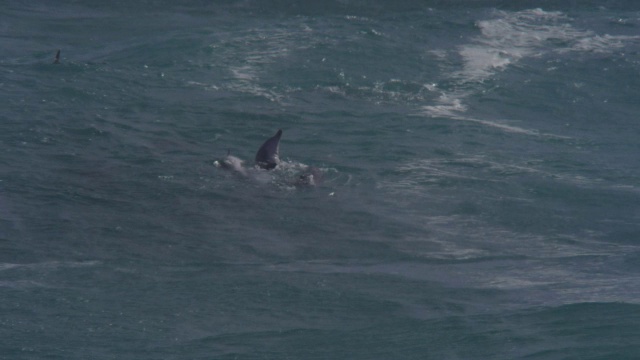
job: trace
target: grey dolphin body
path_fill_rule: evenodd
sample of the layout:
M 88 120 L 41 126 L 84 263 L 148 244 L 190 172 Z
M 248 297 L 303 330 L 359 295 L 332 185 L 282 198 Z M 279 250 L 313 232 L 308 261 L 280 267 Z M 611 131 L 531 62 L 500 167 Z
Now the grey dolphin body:
M 247 172 L 243 165 L 244 161 L 236 157 L 231 155 L 229 150 L 226 157 L 220 160 L 214 162 L 214 166 L 218 167 L 236 172 L 244 176 L 247 176 Z
M 259 169 L 273 170 L 280 164 L 279 153 L 279 144 L 282 133 L 281 128 L 275 135 L 265 141 L 258 150 L 255 156 L 255 165 L 258 167 L 250 168 L 245 168 L 243 160 L 230 154 L 228 150 L 227 156 L 214 162 L 215 166 L 222 169 L 231 171 L 242 176 L 261 181 L 274 181 L 283 182 L 288 185 L 292 185 L 298 188 L 313 187 L 321 186 L 323 182 L 324 174 L 321 169 L 313 166 L 303 166 L 306 168 L 302 172 L 297 174 L 293 179 L 284 180 L 283 176 L 287 176 L 288 172 L 284 171 L 272 177 Z
M 278 165 L 279 161 L 279 142 L 282 134 L 282 130 L 280 128 L 275 135 L 264 142 L 257 152 L 255 158 L 255 162 L 260 168 L 269 170 L 273 169 Z
M 321 185 L 323 181 L 323 176 L 322 172 L 319 168 L 311 166 L 308 169 L 297 176 L 293 184 L 298 187 L 313 187 Z

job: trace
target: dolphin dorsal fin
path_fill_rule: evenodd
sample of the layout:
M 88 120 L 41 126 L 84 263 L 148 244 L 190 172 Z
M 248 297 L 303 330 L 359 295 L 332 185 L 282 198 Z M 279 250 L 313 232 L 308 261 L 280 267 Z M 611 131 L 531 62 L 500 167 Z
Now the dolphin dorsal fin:
M 279 142 L 282 135 L 282 131 L 280 128 L 275 135 L 265 141 L 261 147 L 258 150 L 256 154 L 255 159 L 256 164 L 261 168 L 269 170 L 274 168 L 278 165 L 279 161 Z

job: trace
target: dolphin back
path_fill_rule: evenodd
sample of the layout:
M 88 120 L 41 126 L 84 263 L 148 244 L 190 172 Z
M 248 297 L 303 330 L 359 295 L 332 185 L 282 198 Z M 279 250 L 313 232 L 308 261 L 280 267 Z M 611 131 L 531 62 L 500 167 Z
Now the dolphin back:
M 257 165 L 261 168 L 269 170 L 274 168 L 278 165 L 279 159 L 279 142 L 282 134 L 282 130 L 278 130 L 276 134 L 264 142 L 264 143 L 258 150 L 255 157 L 255 161 Z

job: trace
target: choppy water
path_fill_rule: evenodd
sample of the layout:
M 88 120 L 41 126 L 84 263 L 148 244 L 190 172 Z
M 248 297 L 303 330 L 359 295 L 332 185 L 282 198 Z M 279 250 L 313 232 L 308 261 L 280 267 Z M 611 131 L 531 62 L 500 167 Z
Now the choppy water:
M 176 2 L 4 1 L 0 7 L 0 93 L 0 358 L 13 359 L 633 359 L 640 358 L 640 95 L 640 10 L 634 2 L 540 2 L 540 8 L 496 1 L 366 2 L 353 1 L 307 2 L 272 1 Z M 281 164 L 274 172 L 256 171 L 246 178 L 212 166 L 229 151 L 250 164 L 259 145 L 282 128 Z M 314 188 L 292 186 L 292 179 L 309 165 L 321 169 L 325 182 Z M 53 64 L 56 49 L 61 49 L 60 64 Z

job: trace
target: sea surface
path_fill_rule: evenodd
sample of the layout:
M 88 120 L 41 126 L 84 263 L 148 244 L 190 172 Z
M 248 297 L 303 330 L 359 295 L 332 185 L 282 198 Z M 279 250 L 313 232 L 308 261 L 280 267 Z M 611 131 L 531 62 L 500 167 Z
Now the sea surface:
M 640 359 L 640 4 L 636 1 L 391 1 L 329 0 L 146 1 L 2 0 L 0 10 L 0 359 Z M 279 166 L 271 172 L 252 168 L 257 147 L 282 128 Z M 228 153 L 245 161 L 246 175 L 216 166 Z M 313 168 L 318 172 L 315 186 L 301 185 L 298 177 Z

